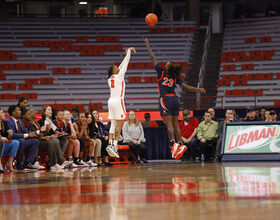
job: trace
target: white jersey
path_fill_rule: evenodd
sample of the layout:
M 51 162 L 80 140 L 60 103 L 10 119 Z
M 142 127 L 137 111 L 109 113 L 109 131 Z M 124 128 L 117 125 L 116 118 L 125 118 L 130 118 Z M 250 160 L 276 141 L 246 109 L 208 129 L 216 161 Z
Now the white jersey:
M 108 101 L 109 117 L 107 118 L 112 119 L 116 119 L 118 120 L 125 119 L 126 115 L 125 105 L 124 104 L 125 84 L 124 77 L 127 69 L 131 54 L 130 48 L 127 52 L 127 54 L 122 62 L 119 66 L 118 68 L 120 73 L 111 75 L 111 76 L 108 80 L 108 84 L 110 88 L 110 97 Z

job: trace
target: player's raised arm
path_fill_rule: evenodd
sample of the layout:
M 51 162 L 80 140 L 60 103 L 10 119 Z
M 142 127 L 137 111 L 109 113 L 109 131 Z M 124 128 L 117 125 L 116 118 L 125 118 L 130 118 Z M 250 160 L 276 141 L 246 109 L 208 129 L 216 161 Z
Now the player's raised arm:
M 134 47 L 130 47 L 129 49 L 128 47 L 125 51 L 125 57 L 122 62 L 119 66 L 119 69 L 122 69 L 123 67 L 125 68 L 126 66 L 125 72 L 127 68 L 127 64 L 128 65 L 130 59 L 131 53 L 131 51 L 135 53 L 136 53 L 136 51 Z
M 156 58 L 152 50 L 151 49 L 150 44 L 148 38 L 145 38 L 145 43 L 149 53 L 150 58 L 154 67 L 155 67 L 157 63 Z
M 134 51 L 132 52 L 136 53 L 136 51 L 134 47 L 129 47 L 131 48 L 126 49 L 125 54 L 126 55 L 122 62 L 119 66 L 118 69 L 119 67 L 119 71 L 118 75 L 124 77 L 126 70 L 127 70 L 128 64 L 130 60 L 131 55 L 131 51 Z
M 182 83 L 181 86 L 185 91 L 194 92 L 199 92 L 205 94 L 206 92 L 207 91 L 203 88 L 196 88 L 188 85 L 184 83 Z

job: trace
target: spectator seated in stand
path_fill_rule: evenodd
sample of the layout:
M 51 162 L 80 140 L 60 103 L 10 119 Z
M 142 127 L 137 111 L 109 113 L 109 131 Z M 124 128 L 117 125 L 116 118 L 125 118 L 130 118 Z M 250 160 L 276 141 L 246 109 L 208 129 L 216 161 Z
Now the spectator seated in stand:
M 279 6 L 276 1 L 272 1 L 266 12 L 266 16 L 279 16 L 280 13 Z
M 241 0 L 243 1 L 241 3 L 237 3 L 235 8 L 234 15 L 235 18 L 247 18 L 252 17 L 253 13 L 252 14 L 252 10 L 249 6 L 248 4 L 245 0 Z
M 47 163 L 47 167 L 51 170 L 56 170 L 63 169 L 69 166 L 73 162 L 65 161 L 65 158 L 64 160 L 62 149 L 61 151 L 59 140 L 58 140 L 56 135 L 51 135 L 50 132 L 51 128 L 49 123 L 48 125 L 44 125 L 46 126 L 46 130 L 39 137 L 39 142 L 38 149 L 39 153 L 48 152 L 49 161 Z M 25 125 L 31 133 L 41 129 L 41 127 L 39 123 L 35 122 L 36 114 L 34 111 L 24 109 L 22 115 L 22 119 Z
M 100 165 L 111 166 L 113 165 L 109 162 L 109 155 L 106 150 L 106 148 L 108 144 L 109 137 L 108 135 L 109 133 L 105 126 L 99 119 L 99 113 L 97 110 L 93 110 L 92 112 L 93 120 L 93 131 L 95 135 L 95 137 L 96 145 L 100 145 L 101 147 L 101 156 L 103 160 L 102 164 Z
M 214 121 L 218 122 L 219 124 L 219 120 L 216 118 L 215 113 L 214 107 L 213 109 L 212 107 L 208 109 L 208 113 L 209 111 L 211 115 L 211 119 Z
M 145 113 L 144 116 L 145 120 L 142 124 L 143 128 L 148 127 L 157 127 L 159 126 L 157 122 L 156 121 L 152 121 L 151 118 L 151 117 L 150 113 Z
M 201 155 L 204 156 L 204 157 L 206 161 L 210 161 L 214 159 L 215 154 L 216 150 L 216 146 L 218 135 L 218 123 L 212 120 L 211 117 L 211 113 L 209 112 L 205 112 L 204 117 L 204 121 L 201 122 L 198 127 L 197 132 L 197 139 L 199 140 L 199 144 Z
M 99 142 L 99 144 L 95 144 L 94 151 L 93 149 L 93 154 L 90 156 L 93 158 L 93 162 L 100 166 L 101 165 L 102 165 L 101 151 L 101 147 L 100 140 L 98 141 L 96 138 L 96 133 L 94 131 L 94 126 L 95 128 L 93 117 L 91 113 L 86 113 L 86 117 L 88 125 L 88 131 L 87 129 L 88 134 L 91 139 L 94 139 L 95 143 Z
M 188 149 L 184 154 L 182 160 L 183 161 L 193 162 L 194 161 L 196 156 L 198 156 L 197 153 L 197 140 L 196 138 L 197 128 L 199 124 L 197 118 L 193 117 L 190 116 L 190 111 L 186 109 L 182 112 L 183 116 L 183 120 L 179 123 L 179 127 L 182 135 L 182 140 L 184 144 L 188 147 Z
M 56 126 L 56 130 L 55 132 L 58 136 L 58 138 L 60 142 L 60 146 L 62 150 L 62 151 L 64 155 L 68 146 L 69 142 L 67 138 L 70 134 L 67 133 L 65 125 L 63 121 L 64 117 L 64 115 L 62 111 L 58 110 L 59 111 L 55 111 L 55 120 L 53 120 L 54 125 Z
M 78 140 L 80 141 L 80 151 L 79 158 L 80 156 L 79 162 L 83 164 L 85 166 L 96 166 L 98 165 L 91 160 L 91 155 L 93 154 L 94 146 L 95 148 L 95 143 L 94 139 L 90 138 L 88 134 L 88 124 L 84 112 L 80 112 L 78 115 L 78 119 L 77 121 L 73 123 L 74 128 L 76 132 Z M 87 154 L 84 154 L 84 149 L 87 148 Z M 82 157 L 85 157 L 85 163 L 82 159 Z
M 72 114 L 71 119 L 72 123 L 76 122 L 78 119 L 79 109 L 77 108 L 73 108 L 72 110 Z
M 20 97 L 18 101 L 17 106 L 20 107 L 21 111 L 23 111 L 23 109 L 26 109 L 28 104 L 28 99 L 25 97 Z
M 66 159 L 69 161 L 73 161 L 73 168 L 83 165 L 79 161 L 80 143 L 77 138 L 76 132 L 73 125 L 70 112 L 67 110 L 63 111 L 64 118 L 63 121 L 64 124 L 66 129 L 65 132 L 69 134 L 69 136 L 67 136 L 68 142 L 69 142 L 68 145 L 66 152 Z
M 257 117 L 255 109 L 251 107 L 250 106 L 247 110 L 246 117 L 242 120 L 245 121 L 249 122 L 252 121 L 261 121 L 261 119 Z
M 5 173 L 1 161 L 1 159 L 4 153 L 6 154 L 9 153 L 9 158 L 6 165 L 11 172 L 15 171 L 13 168 L 13 162 L 19 147 L 20 142 L 17 140 L 13 140 L 11 139 L 13 134 L 12 131 L 13 130 L 8 130 L 7 124 L 5 120 L 5 115 L 4 111 L 0 108 L 0 174 L 1 174 Z
M 259 111 L 259 115 L 256 115 L 263 121 L 267 120 L 265 119 L 265 115 L 266 109 L 264 108 L 260 108 Z
M 44 131 L 44 128 L 40 128 L 42 129 L 35 132 L 29 132 L 25 126 L 20 118 L 21 118 L 21 111 L 19 106 L 13 105 L 14 106 L 9 106 L 8 110 L 10 117 L 6 119 L 8 129 L 11 129 L 13 132 L 12 139 L 17 139 L 20 143 L 17 154 L 17 162 L 16 167 L 18 170 L 31 169 L 37 169 L 37 167 L 33 166 L 35 159 L 37 148 L 38 150 L 39 141 L 37 138 L 40 133 Z M 26 153 L 26 157 L 24 159 L 24 153 Z
M 271 121 L 270 111 L 268 110 L 266 110 L 265 113 L 265 120 L 263 120 L 267 122 Z
M 225 120 L 220 122 L 219 124 L 218 131 L 218 136 L 219 136 L 216 147 L 215 159 L 213 160 L 216 162 L 220 162 L 221 160 L 221 149 L 223 137 L 223 131 L 225 122 L 226 123 L 228 123 L 236 121 L 236 114 L 235 110 L 229 109 L 227 109 L 225 115 Z
M 141 124 L 136 118 L 135 112 L 133 111 L 129 111 L 128 118 L 128 120 L 124 122 L 123 128 L 122 129 L 122 133 L 124 140 L 124 144 L 128 144 L 131 150 L 135 156 L 137 160 L 137 163 L 147 163 L 146 156 L 146 145 L 144 144 L 146 140 L 144 136 L 144 132 L 143 128 Z
M 275 110 L 270 110 L 270 117 L 271 121 L 278 121 L 277 114 Z

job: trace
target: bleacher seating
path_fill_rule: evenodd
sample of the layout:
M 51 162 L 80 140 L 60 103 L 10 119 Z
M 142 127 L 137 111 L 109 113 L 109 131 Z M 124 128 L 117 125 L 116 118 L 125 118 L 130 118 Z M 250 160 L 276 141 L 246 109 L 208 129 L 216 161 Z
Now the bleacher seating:
M 280 94 L 279 80 L 280 58 L 280 36 L 279 29 L 280 16 L 273 18 L 261 18 L 235 19 L 227 22 L 225 28 L 221 61 L 217 92 L 216 107 L 231 107 L 236 108 L 240 107 L 255 106 L 259 107 L 263 106 L 272 107 L 278 103 L 275 96 Z
M 43 18 L 36 19 L 20 18 L 18 19 L 10 19 L 0 22 L 0 55 L 2 54 L 0 61 L 0 83 L 5 90 L 0 91 L 1 97 L 5 97 L 5 101 L 1 101 L 1 106 L 5 109 L 16 100 L 7 101 L 23 93 L 37 99 L 29 102 L 32 108 L 39 109 L 42 104 L 53 104 L 55 99 L 65 99 L 54 103 L 61 104 L 83 104 L 86 110 L 95 103 L 100 103 L 95 106 L 107 110 L 107 101 L 109 94 L 109 89 L 107 83 L 107 70 L 110 65 L 121 62 L 124 57 L 124 49 L 132 46 L 136 48 L 137 54 L 131 56 L 131 63 L 127 72 L 126 81 L 126 97 L 127 109 L 158 109 L 158 97 L 157 86 L 154 80 L 155 72 L 150 64 L 150 61 L 143 38 L 148 37 L 158 61 L 162 64 L 170 60 L 183 63 L 184 71 L 187 70 L 194 33 L 195 22 L 181 21 L 161 21 L 155 26 L 161 30 L 168 29 L 168 32 L 153 32 L 142 20 L 130 19 L 81 19 L 75 18 L 61 19 L 55 18 L 51 19 Z M 139 99 L 144 96 L 148 99 Z M 180 95 L 180 88 L 177 93 Z

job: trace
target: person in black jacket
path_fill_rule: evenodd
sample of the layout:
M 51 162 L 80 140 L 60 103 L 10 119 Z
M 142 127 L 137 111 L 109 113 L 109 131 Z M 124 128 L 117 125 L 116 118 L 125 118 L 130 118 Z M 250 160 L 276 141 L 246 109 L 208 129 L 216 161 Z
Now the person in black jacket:
M 96 143 L 101 145 L 101 156 L 103 159 L 103 164 L 106 166 L 112 166 L 112 165 L 109 161 L 109 155 L 106 150 L 106 147 L 108 146 L 108 142 L 109 138 L 108 135 L 109 127 L 107 130 L 104 124 L 99 120 L 99 113 L 97 110 L 93 110 L 91 113 L 93 117 L 93 123 L 94 127 L 93 131 L 95 132 L 96 138 L 95 136 L 96 142 Z
M 246 117 L 242 120 L 245 121 L 250 121 L 248 122 L 253 121 L 260 121 L 262 120 L 258 117 L 257 117 L 255 109 L 251 107 L 250 106 L 247 110 Z
M 236 121 L 236 114 L 235 110 L 229 109 L 227 109 L 225 115 L 226 116 L 225 120 L 220 122 L 219 125 L 218 130 L 218 134 L 219 138 L 217 142 L 215 155 L 214 162 L 220 162 L 221 158 L 221 150 L 223 137 L 224 133 L 223 135 L 224 124 Z

